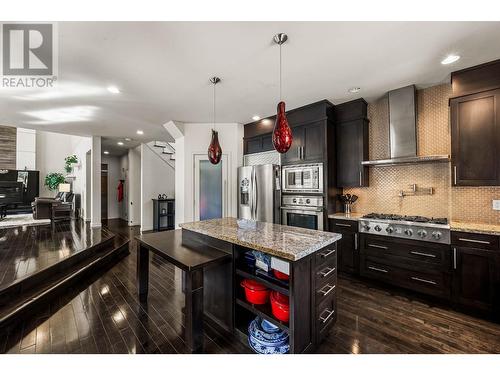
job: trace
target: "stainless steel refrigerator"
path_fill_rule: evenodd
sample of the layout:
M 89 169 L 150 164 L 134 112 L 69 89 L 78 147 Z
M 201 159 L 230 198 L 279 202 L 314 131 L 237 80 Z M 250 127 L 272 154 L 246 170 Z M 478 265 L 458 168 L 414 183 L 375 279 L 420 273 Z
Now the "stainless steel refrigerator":
M 260 221 L 272 223 L 280 223 L 280 206 L 281 200 L 280 177 L 280 165 L 266 164 L 264 165 L 246 166 L 238 168 L 238 218 L 250 219 Z

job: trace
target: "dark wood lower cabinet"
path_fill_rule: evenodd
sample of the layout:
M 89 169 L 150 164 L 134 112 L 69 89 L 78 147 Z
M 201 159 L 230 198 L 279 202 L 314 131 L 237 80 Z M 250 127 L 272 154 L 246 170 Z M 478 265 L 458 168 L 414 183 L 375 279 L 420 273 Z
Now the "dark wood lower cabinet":
M 359 259 L 358 236 L 358 222 L 353 220 L 329 219 L 329 231 L 342 234 L 342 238 L 337 242 L 338 256 L 338 263 L 339 271 L 341 272 L 358 275 L 359 273 Z
M 452 292 L 453 301 L 462 306 L 472 309 L 488 313 L 498 311 L 500 299 L 500 255 L 498 237 L 486 235 L 480 235 L 458 232 L 454 232 L 452 236 L 453 289 Z
M 500 246 L 498 236 L 457 232 L 452 232 L 452 245 L 448 245 L 363 234 L 359 234 L 359 271 L 361 276 L 438 298 L 455 306 L 473 312 L 481 313 L 497 319 L 500 311 Z M 343 250 L 340 249 L 344 242 L 339 241 L 339 266 L 342 267 L 346 262 L 342 260 Z

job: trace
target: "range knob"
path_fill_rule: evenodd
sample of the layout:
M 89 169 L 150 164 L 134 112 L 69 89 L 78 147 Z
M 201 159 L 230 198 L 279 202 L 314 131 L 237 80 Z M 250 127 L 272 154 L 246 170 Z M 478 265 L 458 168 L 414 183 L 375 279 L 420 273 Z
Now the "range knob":
M 295 198 L 294 197 L 292 202 L 294 203 L 297 203 L 297 199 Z
M 394 232 L 394 228 L 392 226 L 388 226 L 386 229 L 386 231 L 390 234 Z
M 363 228 L 365 231 L 369 231 L 370 230 L 370 226 L 367 224 L 365 224 L 364 223 Z
M 419 230 L 417 233 L 421 238 L 425 238 L 427 236 L 427 232 L 426 231 L 422 229 L 423 230 Z
M 438 231 L 436 231 L 432 233 L 432 237 L 437 240 L 438 240 L 442 237 L 442 233 Z
M 383 229 L 378 225 L 377 225 L 373 228 L 378 232 L 379 232 Z
M 309 198 L 307 200 L 306 198 L 306 203 L 309 204 L 311 203 L 309 202 L 311 202 Z
M 409 228 L 408 228 L 404 230 L 404 233 L 409 236 L 412 236 L 413 234 L 413 230 Z

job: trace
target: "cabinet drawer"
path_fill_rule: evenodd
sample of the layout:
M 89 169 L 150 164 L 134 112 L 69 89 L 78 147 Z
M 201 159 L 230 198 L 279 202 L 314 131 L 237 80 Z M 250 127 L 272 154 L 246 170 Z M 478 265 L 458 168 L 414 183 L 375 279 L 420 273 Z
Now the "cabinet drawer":
M 448 273 L 444 272 L 425 272 L 400 268 L 394 265 L 389 265 L 369 260 L 365 260 L 362 265 L 361 270 L 361 275 L 374 279 L 380 280 L 390 284 L 430 295 L 446 298 L 450 298 L 450 277 Z
M 390 263 L 405 263 L 415 268 L 423 268 L 424 270 L 429 267 L 436 269 L 448 270 L 450 266 L 450 259 L 451 249 L 449 245 L 426 243 L 428 242 L 407 241 L 396 239 L 388 240 L 374 236 L 362 236 L 362 252 L 365 256 L 374 257 L 381 260 L 385 259 L 390 260 Z
M 315 278 L 316 286 L 322 286 L 324 283 L 332 279 L 336 280 L 333 282 L 336 282 L 337 275 L 337 271 L 335 259 L 331 259 L 330 261 L 324 263 L 319 267 L 316 269 L 315 274 Z
M 316 329 L 317 343 L 321 342 L 324 337 L 328 334 L 330 329 L 335 322 L 337 317 L 336 304 L 336 299 L 334 294 L 331 297 L 324 300 L 321 304 L 317 306 L 316 315 Z
M 480 234 L 464 232 L 459 232 L 451 231 L 451 241 L 452 245 L 463 247 L 475 248 L 491 250 L 499 250 L 499 237 L 497 236 L 485 234 Z
M 351 220 L 331 219 L 330 218 L 330 222 L 329 231 L 334 232 L 339 232 L 341 233 L 345 231 L 352 232 L 358 232 L 358 221 Z
M 332 298 L 336 298 L 336 278 L 333 278 L 326 281 L 326 282 L 321 285 L 317 285 L 316 292 L 316 305 L 320 305 L 326 299 Z
M 327 264 L 333 264 L 336 268 L 337 252 L 337 247 L 335 242 L 334 244 L 327 246 L 324 248 L 316 252 L 315 257 L 315 269 L 317 270 Z

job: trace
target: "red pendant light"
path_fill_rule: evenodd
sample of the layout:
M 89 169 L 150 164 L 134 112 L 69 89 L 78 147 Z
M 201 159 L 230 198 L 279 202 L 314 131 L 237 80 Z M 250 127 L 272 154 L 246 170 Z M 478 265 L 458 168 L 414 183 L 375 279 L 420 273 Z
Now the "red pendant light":
M 216 130 L 212 129 L 212 135 L 211 142 L 208 149 L 208 155 L 209 161 L 213 164 L 217 164 L 220 162 L 222 155 L 222 151 L 218 138 L 218 133 Z
M 291 146 L 293 139 L 292 132 L 287 120 L 285 110 L 285 103 L 282 101 L 278 103 L 277 109 L 277 113 L 275 125 L 273 132 L 272 138 L 273 144 L 276 150 L 280 153 L 286 153 Z
M 285 102 L 281 100 L 282 96 L 282 59 L 281 48 L 283 43 L 285 43 L 288 37 L 283 33 L 279 33 L 274 36 L 274 40 L 280 47 L 279 79 L 280 91 L 280 102 L 278 102 L 276 119 L 272 137 L 274 148 L 280 153 L 286 153 L 291 147 L 293 139 L 292 131 L 288 123 L 285 110 Z
M 209 79 L 213 86 L 213 116 L 214 120 L 213 121 L 214 127 L 212 130 L 212 134 L 211 141 L 208 148 L 208 158 L 211 163 L 216 165 L 220 162 L 222 155 L 222 149 L 220 145 L 218 137 L 218 133 L 215 128 L 216 128 L 216 96 L 215 85 L 220 82 L 220 77 L 213 77 Z

